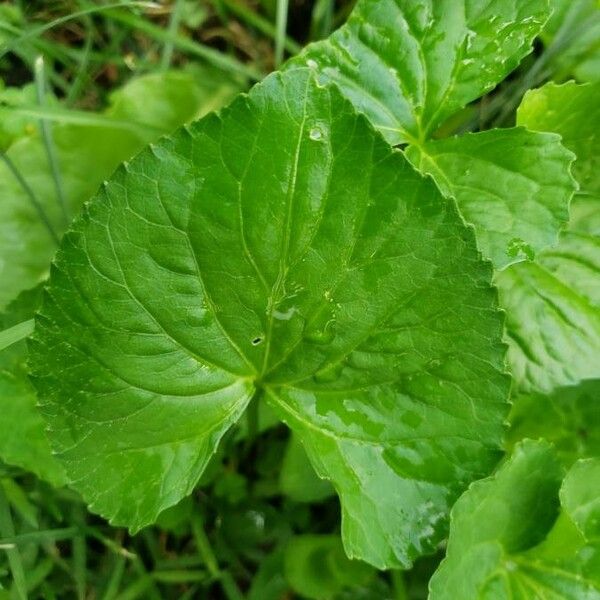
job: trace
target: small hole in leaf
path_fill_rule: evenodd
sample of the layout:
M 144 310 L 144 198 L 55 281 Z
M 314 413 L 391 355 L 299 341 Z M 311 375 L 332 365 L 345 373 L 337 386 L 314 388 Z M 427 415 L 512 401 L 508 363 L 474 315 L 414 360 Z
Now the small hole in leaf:
M 252 341 L 252 345 L 255 346 L 259 345 L 261 342 L 262 344 L 263 338 L 261 337 L 255 337 Z

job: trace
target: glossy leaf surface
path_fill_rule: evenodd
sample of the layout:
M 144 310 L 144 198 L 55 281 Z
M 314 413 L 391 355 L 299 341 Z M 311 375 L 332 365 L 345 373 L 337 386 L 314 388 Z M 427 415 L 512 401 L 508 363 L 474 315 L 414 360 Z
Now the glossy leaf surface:
M 531 50 L 531 42 L 540 31 L 548 15 L 547 3 L 543 0 L 525 0 L 520 2 L 465 0 L 360 0 L 346 24 L 325 41 L 311 45 L 292 64 L 314 65 L 323 80 L 334 82 L 353 103 L 392 144 L 425 141 L 447 119 L 470 102 L 480 97 L 505 78 Z
M 561 486 L 561 470 L 548 444 L 528 441 L 517 446 L 512 456 L 493 477 L 474 483 L 453 507 L 447 556 L 430 582 L 430 599 L 467 598 L 474 600 L 529 600 L 533 599 L 590 600 L 600 597 L 598 521 L 600 510 L 597 493 L 600 482 L 600 459 L 591 459 L 576 463 Z
M 423 172 L 431 174 L 442 191 L 456 198 L 461 212 L 467 221 L 475 226 L 479 246 L 483 254 L 493 262 L 497 269 L 524 259 L 532 259 L 536 253 L 548 246 L 556 245 L 559 230 L 568 222 L 568 205 L 575 189 L 575 183 L 569 171 L 574 156 L 562 146 L 557 135 L 531 132 L 521 128 L 493 130 L 444 139 L 430 141 L 420 147 L 412 146 L 408 148 L 408 157 Z
M 442 539 L 448 508 L 470 481 L 488 473 L 498 458 L 509 380 L 503 373 L 502 320 L 490 282 L 491 267 L 480 260 L 472 232 L 431 181 L 418 175 L 400 153 L 390 150 L 334 88 L 319 87 L 308 69 L 270 77 L 218 116 L 210 116 L 142 154 L 115 175 L 68 234 L 57 257 L 32 346 L 36 382 L 55 447 L 74 483 L 95 510 L 136 530 L 192 489 L 217 443 L 257 391 L 300 436 L 319 475 L 331 479 L 342 500 L 345 551 L 381 567 L 405 565 Z

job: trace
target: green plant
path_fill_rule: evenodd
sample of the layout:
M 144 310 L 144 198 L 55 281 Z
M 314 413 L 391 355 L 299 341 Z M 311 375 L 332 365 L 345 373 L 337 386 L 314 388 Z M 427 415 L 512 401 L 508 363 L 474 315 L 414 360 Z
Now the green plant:
M 95 512 L 136 532 L 191 492 L 243 414 L 247 420 L 242 436 L 249 447 L 281 420 L 294 431 L 318 476 L 331 481 L 342 505 L 342 538 L 347 555 L 380 568 L 406 569 L 449 537 L 447 557 L 431 580 L 431 598 L 542 598 L 544 589 L 560 598 L 598 597 L 598 448 L 600 356 L 600 180 L 598 176 L 598 83 L 549 83 L 524 95 L 513 127 L 486 129 L 487 125 L 505 125 L 529 85 L 574 72 L 590 79 L 594 43 L 566 36 L 575 12 L 559 3 L 552 19 L 546 2 L 361 0 L 342 29 L 314 44 L 227 107 L 167 136 L 118 169 L 65 233 L 54 261 L 28 349 L 33 388 L 26 378 L 24 343 L 10 348 L 5 380 L 28 401 L 23 414 L 34 421 L 43 458 L 21 455 L 18 443 L 0 450 L 4 459 L 52 480 L 57 470 Z M 339 555 L 336 537 L 304 537 L 279 550 L 267 568 L 284 568 L 293 590 L 318 599 L 320 585 L 331 597 L 373 573 L 333 565 L 316 584 L 302 574 L 313 553 Z M 295 501 L 308 502 L 329 496 L 327 485 L 304 493 L 313 475 L 299 447 L 289 446 L 279 485 Z M 20 295 L 7 310 L 6 328 L 31 319 L 40 290 Z M 502 84 L 542 35 L 547 48 L 519 79 Z M 212 490 L 236 503 L 244 498 L 245 479 L 231 475 Z M 53 249 L 43 250 L 31 277 L 6 292 L 6 300 L 41 279 Z M 474 120 L 473 103 L 502 83 L 489 103 L 503 102 Z M 58 462 L 48 454 L 39 414 L 32 409 L 36 394 Z M 280 2 L 277 35 L 278 57 L 284 49 Z M 219 580 L 221 573 L 208 554 L 209 571 Z M 543 437 L 557 445 L 524 440 Z

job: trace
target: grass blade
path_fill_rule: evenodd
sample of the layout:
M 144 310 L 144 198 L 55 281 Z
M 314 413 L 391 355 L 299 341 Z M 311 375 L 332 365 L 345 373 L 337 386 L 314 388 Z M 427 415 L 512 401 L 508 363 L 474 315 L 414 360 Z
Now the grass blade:
M 3 112 L 13 113 L 34 118 L 42 118 L 50 121 L 85 126 L 121 129 L 129 130 L 142 136 L 146 136 L 149 131 L 154 132 L 157 136 L 162 131 L 155 127 L 139 122 L 113 118 L 104 114 L 72 109 L 66 110 L 59 107 L 44 107 L 25 105 L 0 107 L 0 114 Z
M 50 125 L 43 117 L 39 122 L 40 129 L 47 158 L 55 188 L 57 201 L 60 207 L 65 227 L 70 223 L 70 217 L 68 208 L 64 193 L 58 160 Z M 44 63 L 43 57 L 39 56 L 35 61 L 34 66 L 34 75 L 38 105 L 42 108 L 45 104 L 46 86 Z
M 16 38 L 12 39 L 0 46 L 0 58 L 17 47 L 21 46 L 23 42 L 32 38 L 36 38 L 47 31 L 72 20 L 76 20 L 83 16 L 122 7 L 135 8 L 133 7 L 152 8 L 156 8 L 160 6 L 152 2 L 141 2 L 131 0 L 123 2 L 118 2 L 100 6 L 90 6 L 84 9 L 70 13 L 64 16 L 55 19 L 49 22 L 24 32 L 23 34 Z
M 35 194 L 16 166 L 5 152 L 0 152 L 0 158 L 6 165 L 10 172 L 11 172 L 22 188 L 36 211 L 40 219 L 45 226 L 49 234 L 58 247 L 60 239 L 59 238 L 46 213 L 43 207 L 37 198 Z
M 311 40 L 318 40 L 323 39 L 329 36 L 333 28 L 334 7 L 335 3 L 334 0 L 317 0 L 313 8 L 311 20 Z
M 114 565 L 112 569 L 111 574 L 103 594 L 100 600 L 113 600 L 116 598 L 119 591 L 125 570 L 126 560 L 124 556 L 116 556 L 114 560 Z
M 27 587 L 23 565 L 20 553 L 17 547 L 13 544 L 2 543 L 0 540 L 0 547 L 3 547 L 7 554 L 9 564 L 14 583 L 16 594 L 20 600 L 27 600 Z M 15 533 L 14 525 L 8 503 L 2 485 L 0 485 L 0 534 L 4 537 L 14 537 Z
M 168 27 L 168 31 L 172 38 L 165 41 L 161 58 L 161 69 L 166 70 L 170 67 L 174 46 L 173 38 L 176 37 L 184 3 L 182 0 L 175 0 L 170 17 Z
M 0 351 L 21 340 L 31 335 L 34 329 L 34 320 L 30 319 L 13 326 L 0 332 Z
M 172 42 L 174 47 L 184 52 L 200 57 L 210 64 L 228 72 L 240 75 L 256 81 L 262 79 L 262 73 L 236 59 L 186 37 L 163 29 L 130 12 L 115 9 L 106 11 L 106 16 L 135 30 L 140 31 L 160 42 Z
M 289 0 L 277 0 L 276 26 L 275 49 L 275 66 L 278 67 L 283 62 L 285 42 L 287 26 Z
M 17 535 L 11 534 L 6 534 L 2 533 L 3 536 L 0 540 L 0 545 L 16 546 L 27 543 L 41 543 L 53 542 L 62 540 L 71 539 L 81 533 L 80 527 L 69 527 L 67 528 L 62 528 L 30 532 Z
M 221 571 L 219 565 L 212 547 L 204 529 L 204 525 L 201 516 L 197 514 L 192 519 L 192 530 L 197 549 L 203 559 L 208 571 L 212 578 L 219 581 L 225 596 L 229 600 L 243 600 L 243 596 L 231 574 L 227 571 Z
M 223 5 L 233 14 L 258 31 L 274 40 L 276 37 L 276 29 L 271 22 L 261 16 L 260 14 L 249 8 L 237 0 L 222 0 Z M 302 50 L 302 46 L 288 36 L 285 36 L 284 47 L 290 54 L 297 54 Z
M 73 538 L 72 543 L 73 575 L 75 581 L 78 599 L 85 600 L 86 596 L 87 580 L 87 552 L 85 532 L 85 510 L 82 506 L 78 506 L 75 515 L 74 521 L 79 528 L 81 533 Z

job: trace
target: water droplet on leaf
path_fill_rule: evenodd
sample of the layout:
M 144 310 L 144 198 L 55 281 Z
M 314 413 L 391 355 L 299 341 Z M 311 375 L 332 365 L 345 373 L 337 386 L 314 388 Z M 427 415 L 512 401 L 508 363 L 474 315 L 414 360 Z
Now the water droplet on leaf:
M 312 127 L 309 134 L 310 139 L 317 141 L 322 139 L 323 135 L 323 133 L 320 128 L 316 127 Z

